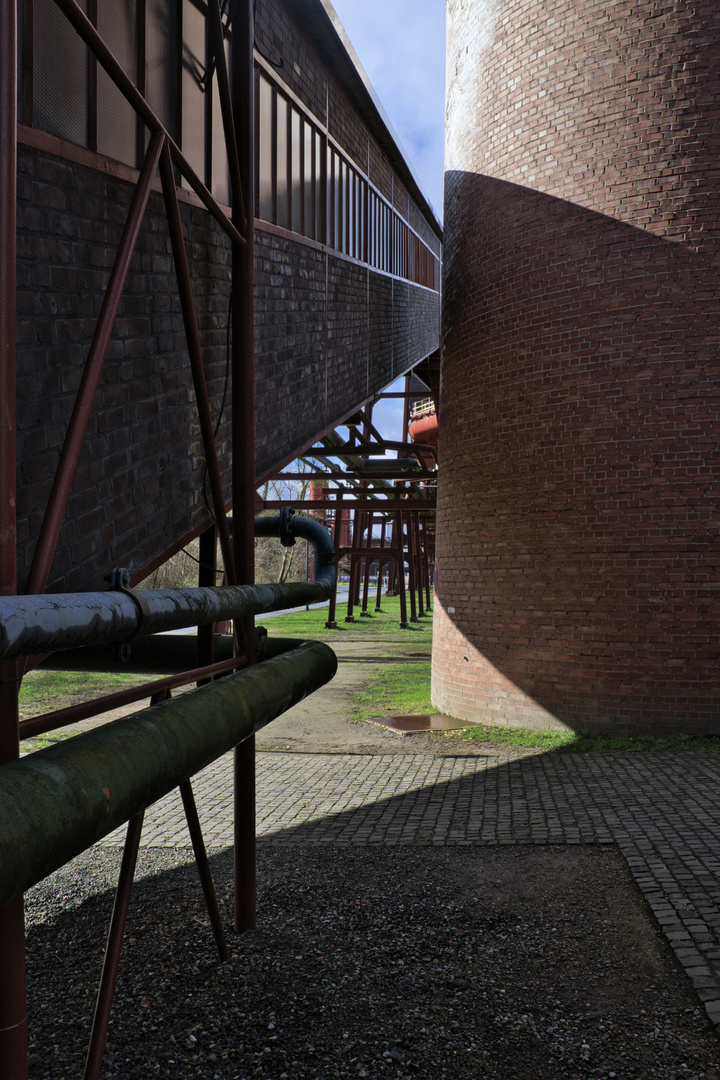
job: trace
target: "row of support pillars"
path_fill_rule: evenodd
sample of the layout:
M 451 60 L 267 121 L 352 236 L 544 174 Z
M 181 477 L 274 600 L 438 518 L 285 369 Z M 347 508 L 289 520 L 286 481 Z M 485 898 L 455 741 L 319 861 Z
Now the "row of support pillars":
M 401 627 L 408 627 L 408 599 L 410 611 L 409 622 L 417 622 L 431 611 L 430 573 L 434 562 L 434 531 L 429 530 L 427 519 L 416 510 L 398 510 L 390 514 L 380 506 L 371 510 L 352 507 L 344 502 L 340 492 L 335 513 L 334 532 L 337 589 L 339 563 L 345 555 L 350 557 L 349 592 L 345 622 L 355 622 L 355 608 L 360 608 L 359 617 L 370 617 L 369 605 L 371 567 L 377 563 L 377 586 L 375 610 L 381 611 L 381 594 L 383 577 L 387 573 L 387 591 L 400 597 Z M 332 595 L 327 623 L 328 628 L 336 627 L 336 596 Z M 343 543 L 351 526 L 351 543 Z

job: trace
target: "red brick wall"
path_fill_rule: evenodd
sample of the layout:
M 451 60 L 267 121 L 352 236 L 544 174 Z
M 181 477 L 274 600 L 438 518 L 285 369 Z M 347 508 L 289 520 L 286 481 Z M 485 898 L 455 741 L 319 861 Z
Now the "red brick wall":
M 439 580 L 433 658 L 433 697 L 439 708 L 473 721 L 537 727 L 564 725 L 579 730 L 720 732 L 720 563 L 718 295 L 717 190 L 720 16 L 711 2 L 693 4 L 692 17 L 676 3 L 501 2 L 495 5 L 449 3 L 448 171 L 446 185 L 438 550 Z

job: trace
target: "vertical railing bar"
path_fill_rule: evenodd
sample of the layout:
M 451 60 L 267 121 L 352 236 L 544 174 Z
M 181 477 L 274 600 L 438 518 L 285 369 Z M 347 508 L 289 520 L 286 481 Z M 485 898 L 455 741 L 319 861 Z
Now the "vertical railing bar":
M 52 488 L 41 526 L 25 591 L 29 593 L 41 593 L 46 586 L 76 468 L 113 328 L 150 193 L 153 179 L 164 142 L 164 136 L 158 132 L 151 141 L 124 228 L 79 388 Z

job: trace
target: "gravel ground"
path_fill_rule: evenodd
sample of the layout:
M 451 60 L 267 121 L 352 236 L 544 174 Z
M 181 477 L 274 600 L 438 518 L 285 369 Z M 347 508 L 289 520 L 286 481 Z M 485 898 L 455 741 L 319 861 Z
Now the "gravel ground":
M 259 845 L 258 931 L 231 939 L 232 963 L 218 963 L 189 851 L 148 849 L 141 852 L 102 1077 L 300 1080 L 443 1078 L 562 1080 L 719 1078 L 720 1046 L 693 991 L 639 895 L 619 854 L 611 847 L 405 848 Z M 32 1080 L 81 1075 L 119 858 L 118 852 L 97 847 L 34 888 L 27 896 Z M 211 858 L 226 926 L 231 924 L 231 856 L 226 851 Z

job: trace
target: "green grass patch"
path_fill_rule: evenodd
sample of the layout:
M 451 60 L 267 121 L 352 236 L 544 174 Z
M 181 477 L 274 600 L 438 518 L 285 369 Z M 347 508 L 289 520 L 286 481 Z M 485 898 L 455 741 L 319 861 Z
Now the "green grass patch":
M 374 597 L 369 604 L 367 617 L 361 616 L 359 607 L 354 607 L 354 622 L 346 622 L 347 603 L 339 604 L 336 609 L 336 629 L 327 629 L 328 608 L 306 610 L 302 609 L 289 614 L 270 617 L 260 615 L 256 617 L 256 625 L 264 626 L 272 637 L 306 637 L 331 643 L 339 640 L 368 639 L 411 643 L 414 649 L 430 648 L 432 637 L 432 614 L 428 613 L 416 622 L 410 622 L 410 608 L 407 604 L 408 628 L 400 629 L 400 601 L 398 597 L 383 597 L 381 602 L 382 610 L 376 613 Z
M 677 736 L 623 736 L 615 737 L 591 736 L 568 732 L 547 732 L 479 725 L 472 725 L 453 735 L 457 738 L 473 742 L 503 744 L 568 753 L 617 753 L 660 751 L 678 752 L 683 751 L 718 752 L 720 748 L 720 739 L 711 737 Z
M 119 689 L 139 685 L 155 676 L 140 676 L 136 673 L 84 671 L 64 671 L 34 669 L 23 678 L 19 696 L 20 718 L 23 719 L 111 693 Z
M 438 711 L 430 702 L 430 660 L 398 661 L 382 668 L 375 667 L 365 690 L 355 696 L 356 704 L 353 713 L 353 720 L 363 720 L 369 717 L 381 715 L 430 714 Z

